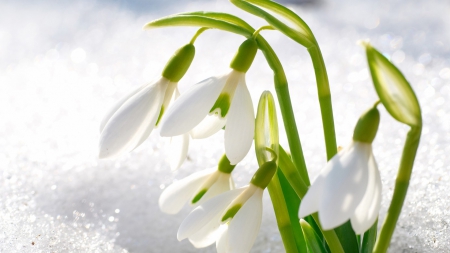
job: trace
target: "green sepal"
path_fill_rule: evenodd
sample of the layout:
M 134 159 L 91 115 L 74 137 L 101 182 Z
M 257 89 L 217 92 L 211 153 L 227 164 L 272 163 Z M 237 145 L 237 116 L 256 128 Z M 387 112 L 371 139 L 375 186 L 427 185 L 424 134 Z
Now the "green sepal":
M 317 235 L 313 227 L 311 227 L 309 223 L 306 221 L 302 219 L 300 219 L 300 223 L 306 243 L 309 252 L 319 253 L 326 253 L 328 252 L 322 243 L 322 242 L 321 238 Z
M 253 38 L 250 38 L 243 42 L 240 46 L 233 59 L 230 64 L 230 67 L 235 70 L 238 71 L 246 73 L 250 67 L 255 57 L 257 52 L 258 46 L 256 42 Z
M 421 126 L 422 124 L 421 110 L 416 96 L 410 85 L 402 73 L 383 55 L 374 48 L 368 43 L 364 43 L 369 67 L 374 85 L 377 93 L 384 106 L 393 118 L 405 124 L 412 126 Z
M 232 219 L 240 209 L 242 206 L 241 204 L 237 204 L 235 205 L 229 209 L 227 211 L 222 218 L 221 221 L 224 222 L 229 219 Z
M 272 179 L 277 169 L 277 165 L 275 161 L 269 161 L 260 166 L 260 167 L 256 172 L 251 180 L 251 184 L 252 184 L 263 189 L 265 189 Z
M 354 130 L 353 139 L 355 141 L 368 143 L 372 143 L 377 133 L 379 125 L 380 119 L 380 115 L 378 110 L 375 106 L 367 111 L 360 117 Z
M 229 160 L 225 154 L 224 154 L 220 160 L 218 164 L 218 170 L 224 173 L 229 174 L 233 171 L 236 165 L 231 165 Z
M 167 63 L 161 75 L 166 78 L 172 82 L 178 82 L 185 74 L 190 66 L 195 55 L 195 48 L 193 44 L 186 44 L 186 45 L 177 50 L 175 53 Z
M 213 106 L 210 111 L 210 113 L 214 112 L 217 109 L 221 110 L 220 111 L 220 115 L 223 119 L 227 114 L 231 103 L 230 95 L 225 93 L 222 94 L 221 93 Z

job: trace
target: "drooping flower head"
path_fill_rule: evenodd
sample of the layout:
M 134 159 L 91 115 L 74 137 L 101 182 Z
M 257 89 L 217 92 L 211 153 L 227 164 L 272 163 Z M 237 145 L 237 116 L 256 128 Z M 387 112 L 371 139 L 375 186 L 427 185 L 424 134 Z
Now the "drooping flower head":
M 100 131 L 101 132 L 99 146 L 99 158 L 112 158 L 133 150 L 145 141 L 153 129 L 159 122 L 174 95 L 174 91 L 177 90 L 177 83 L 183 77 L 190 65 L 195 55 L 195 47 L 191 44 L 187 44 L 178 50 L 169 61 L 163 71 L 162 77 L 158 80 L 138 88 L 123 98 L 110 109 L 101 122 Z
M 216 242 L 217 251 L 222 253 L 238 252 L 243 253 L 250 252 L 260 228 L 262 217 L 262 198 L 264 189 L 265 189 L 276 171 L 277 166 L 274 161 L 269 161 L 262 165 L 255 174 L 249 185 L 244 187 L 223 193 L 205 202 L 192 211 L 181 224 L 177 236 L 180 241 L 188 237 L 190 241 L 194 238 L 203 242 L 202 248 Z M 199 247 L 195 243 L 194 246 Z
M 188 202 L 193 205 L 198 205 L 215 196 L 224 192 L 234 189 L 234 184 L 231 173 L 236 165 L 231 165 L 225 154 L 219 162 L 218 166 L 214 168 L 201 171 L 193 174 L 168 186 L 161 195 L 159 199 L 159 205 L 161 210 L 166 213 L 173 214 L 178 213 L 184 205 Z
M 332 229 L 341 225 L 350 219 L 353 228 L 357 234 L 361 234 L 370 228 L 377 219 L 381 201 L 381 181 L 379 172 L 372 151 L 372 143 L 378 130 L 379 120 L 379 113 L 376 106 L 366 112 L 359 120 L 356 126 L 351 144 L 333 157 L 322 170 L 302 200 L 298 216 L 302 218 L 315 212 L 318 212 L 321 225 L 326 230 Z
M 232 70 L 227 74 L 222 76 L 209 78 L 193 86 L 176 101 L 167 113 L 161 124 L 161 136 L 174 136 L 190 132 L 193 138 L 206 138 L 220 130 L 226 125 L 225 130 L 225 151 L 228 158 L 232 164 L 236 164 L 242 160 L 248 152 L 252 144 L 254 132 L 254 109 L 250 94 L 245 82 L 245 74 L 249 68 L 256 54 L 257 48 L 256 42 L 252 39 L 247 39 L 240 47 L 230 66 Z

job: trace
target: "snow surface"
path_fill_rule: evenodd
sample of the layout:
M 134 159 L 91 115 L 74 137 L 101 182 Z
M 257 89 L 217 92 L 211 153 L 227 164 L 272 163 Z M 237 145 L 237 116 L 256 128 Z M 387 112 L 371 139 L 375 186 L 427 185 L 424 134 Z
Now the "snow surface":
M 160 213 L 157 203 L 160 193 L 167 185 L 196 171 L 214 166 L 223 152 L 223 134 L 219 133 L 207 140 L 191 142 L 188 161 L 177 172 L 171 172 L 167 160 L 168 140 L 159 137 L 157 131 L 137 150 L 116 160 L 97 160 L 97 147 L 99 122 L 106 110 L 117 100 L 135 87 L 158 77 L 168 58 L 196 32 L 194 28 L 172 28 L 142 31 L 142 26 L 150 20 L 176 12 L 200 10 L 226 11 L 240 15 L 256 27 L 265 23 L 244 13 L 225 1 L 66 1 L 0 1 L 0 252 L 215 252 L 214 246 L 198 250 L 185 241 L 177 242 L 176 235 L 177 227 L 190 210 L 187 206 L 177 216 Z M 358 116 L 376 100 L 362 49 L 354 43 L 360 39 L 370 38 L 374 46 L 391 58 L 411 83 L 421 103 L 424 121 L 423 134 L 406 202 L 394 235 L 390 252 L 450 252 L 449 170 L 450 136 L 450 31 L 450 2 L 437 0 L 423 1 L 335 1 L 331 1 L 292 6 L 312 28 L 322 49 L 330 79 L 339 146 L 348 144 Z M 307 164 L 313 179 L 325 162 L 324 146 L 313 69 L 305 49 L 274 31 L 261 32 L 274 47 L 284 65 L 290 83 L 296 117 Z M 197 54 L 191 68 L 180 83 L 180 91 L 209 76 L 224 73 L 236 49 L 244 38 L 218 31 L 206 31 L 196 42 Z M 382 119 L 374 150 L 383 179 L 383 199 L 380 220 L 384 218 L 390 199 L 404 139 L 408 128 L 396 122 L 382 108 Z M 264 221 L 252 252 L 284 252 L 268 194 L 264 194 Z M 259 52 L 247 78 L 255 105 L 263 89 L 274 92 L 271 73 L 262 56 Z M 246 185 L 256 168 L 256 157 L 250 153 L 233 173 L 238 186 Z

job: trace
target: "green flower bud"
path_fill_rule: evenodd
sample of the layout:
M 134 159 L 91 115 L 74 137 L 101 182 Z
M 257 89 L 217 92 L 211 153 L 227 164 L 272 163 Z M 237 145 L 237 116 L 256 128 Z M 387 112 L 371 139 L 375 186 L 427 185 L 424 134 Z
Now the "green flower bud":
M 241 44 L 230 65 L 231 68 L 238 71 L 246 73 L 250 67 L 256 55 L 256 54 L 258 47 L 256 41 L 252 38 L 245 40 L 242 44 Z
M 271 161 L 264 163 L 256 172 L 251 180 L 251 184 L 252 184 L 263 189 L 265 189 L 272 179 L 277 169 L 277 165 L 275 161 Z
M 353 140 L 355 141 L 368 143 L 372 143 L 376 135 L 378 128 L 380 120 L 380 115 L 378 110 L 375 105 L 374 107 L 370 109 L 363 114 L 358 121 L 354 131 Z
M 184 76 L 191 64 L 195 54 L 195 48 L 193 44 L 186 44 L 186 45 L 177 50 L 168 62 L 165 67 L 161 75 L 166 78 L 172 82 L 177 82 Z

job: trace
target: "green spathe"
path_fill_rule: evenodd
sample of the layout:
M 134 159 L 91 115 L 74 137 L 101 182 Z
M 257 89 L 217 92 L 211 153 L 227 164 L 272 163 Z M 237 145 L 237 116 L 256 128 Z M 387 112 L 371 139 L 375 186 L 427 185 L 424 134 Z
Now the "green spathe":
M 354 131 L 353 138 L 354 141 L 356 141 L 368 143 L 372 143 L 377 133 L 380 120 L 380 115 L 378 110 L 375 104 L 375 106 L 367 111 L 362 115 L 358 121 Z
M 277 167 L 277 165 L 275 161 L 270 161 L 265 163 L 256 171 L 250 183 L 260 188 L 265 189 L 272 179 L 276 171 Z
M 258 47 L 257 43 L 256 43 L 255 39 L 251 38 L 243 42 L 240 46 L 231 63 L 230 62 L 230 67 L 235 70 L 238 71 L 246 73 L 250 67 L 256 55 L 256 54 Z
M 417 99 L 410 85 L 402 73 L 384 56 L 374 48 L 367 42 L 363 43 L 366 49 L 367 59 L 374 85 L 380 99 L 387 111 L 397 120 L 405 124 L 412 126 L 418 126 L 422 124 L 420 107 Z
M 232 172 L 236 165 L 231 165 L 229 159 L 227 158 L 225 154 L 224 154 L 220 160 L 218 166 L 218 170 L 224 173 L 229 174 Z
M 166 78 L 172 82 L 178 82 L 185 74 L 190 66 L 195 55 L 195 48 L 193 44 L 187 44 L 178 50 L 175 53 L 168 62 L 165 67 L 161 75 Z

